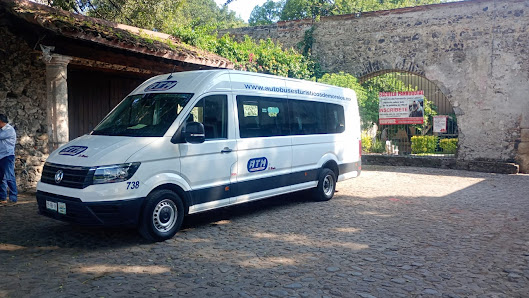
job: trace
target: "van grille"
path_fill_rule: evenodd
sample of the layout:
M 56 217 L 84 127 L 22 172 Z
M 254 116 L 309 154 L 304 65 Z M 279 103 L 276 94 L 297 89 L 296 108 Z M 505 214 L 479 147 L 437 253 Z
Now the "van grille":
M 83 189 L 92 184 L 94 170 L 89 167 L 82 167 L 62 165 L 54 164 L 50 163 L 46 163 L 43 168 L 43 174 L 42 172 L 41 182 L 54 185 L 71 188 Z M 59 170 L 63 170 L 63 177 L 59 184 L 55 182 L 55 176 Z

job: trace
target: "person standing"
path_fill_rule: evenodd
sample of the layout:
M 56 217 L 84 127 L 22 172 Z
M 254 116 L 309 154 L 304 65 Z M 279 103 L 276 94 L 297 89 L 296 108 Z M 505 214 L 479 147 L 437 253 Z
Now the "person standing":
M 14 170 L 14 166 L 15 154 L 14 155 L 16 140 L 16 133 L 13 127 L 8 123 L 8 119 L 6 115 L 0 113 L 0 204 L 8 204 L 6 185 L 9 190 L 9 202 L 16 203 L 18 194 Z

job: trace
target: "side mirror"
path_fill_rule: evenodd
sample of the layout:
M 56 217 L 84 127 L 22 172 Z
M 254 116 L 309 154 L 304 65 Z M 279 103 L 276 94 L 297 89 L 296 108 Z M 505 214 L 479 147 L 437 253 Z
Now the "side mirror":
M 205 140 L 205 130 L 203 124 L 198 122 L 191 122 L 186 124 L 182 131 L 185 141 L 189 143 L 196 144 L 203 143 Z

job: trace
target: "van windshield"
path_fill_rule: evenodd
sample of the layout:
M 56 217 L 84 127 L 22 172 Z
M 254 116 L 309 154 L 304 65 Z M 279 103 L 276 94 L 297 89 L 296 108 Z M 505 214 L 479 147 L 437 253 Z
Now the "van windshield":
M 172 93 L 168 94 L 158 93 L 146 93 L 148 94 L 132 95 L 123 100 L 92 132 L 92 135 L 124 136 L 143 137 L 162 137 L 194 94 L 178 94 Z

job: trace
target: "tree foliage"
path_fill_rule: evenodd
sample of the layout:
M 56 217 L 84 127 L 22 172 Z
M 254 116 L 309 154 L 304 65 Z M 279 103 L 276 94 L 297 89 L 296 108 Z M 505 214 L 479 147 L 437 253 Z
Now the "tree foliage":
M 179 27 L 172 34 L 179 37 L 185 43 L 195 46 L 224 57 L 233 62 L 235 69 L 240 70 L 264 73 L 287 77 L 312 80 L 319 70 L 319 65 L 312 60 L 292 49 L 283 49 L 280 43 L 275 43 L 270 39 L 262 40 L 256 42 L 246 35 L 244 41 L 238 42 L 228 35 L 218 38 L 216 34 L 209 34 L 205 28 L 200 28 L 193 30 L 189 28 Z
M 168 32 L 179 26 L 189 27 L 193 28 L 200 27 L 205 27 L 217 29 L 240 27 L 245 25 L 244 21 L 236 16 L 235 12 L 228 9 L 227 6 L 217 6 L 214 0 L 39 0 L 52 6 L 84 14 L 89 16 L 101 18 L 111 21 L 156 31 Z
M 317 81 L 324 83 L 341 87 L 349 88 L 355 91 L 357 98 L 362 125 L 364 129 L 370 128 L 374 124 L 378 123 L 379 117 L 379 92 L 417 91 L 416 87 L 406 84 L 400 79 L 398 75 L 391 73 L 381 75 L 368 80 L 362 84 L 352 75 L 342 72 L 338 73 L 331 73 L 325 74 Z M 424 102 L 424 126 L 428 126 L 430 117 L 436 114 L 435 107 L 432 102 L 425 98 Z M 413 125 L 416 129 L 421 130 L 423 125 Z
M 358 102 L 364 102 L 367 98 L 367 94 L 363 86 L 358 82 L 357 78 L 349 74 L 342 72 L 337 73 L 327 73 L 317 80 L 319 82 L 340 87 L 347 88 L 354 90 L 356 94 Z
M 281 20 L 285 21 L 289 20 L 293 20 L 309 18 L 318 18 L 319 16 L 323 16 L 332 15 L 333 1 L 329 0 L 286 0 L 286 2 L 281 13 Z
M 311 18 L 316 19 L 322 16 L 327 16 L 347 14 L 362 12 L 382 10 L 392 9 L 404 7 L 410 7 L 429 4 L 440 3 L 447 0 L 283 0 L 275 2 L 274 14 L 268 14 L 264 12 L 263 6 L 257 6 L 253 9 L 256 13 L 253 20 L 258 20 L 260 23 L 250 22 L 250 25 L 270 24 L 276 22 L 276 10 L 279 14 L 279 20 L 285 21 Z M 267 7 L 272 7 L 272 0 L 268 0 Z
M 250 26 L 271 24 L 277 22 L 280 18 L 282 9 L 284 5 L 284 1 L 275 2 L 271 0 L 267 0 L 262 6 L 256 5 L 252 11 L 248 21 Z

